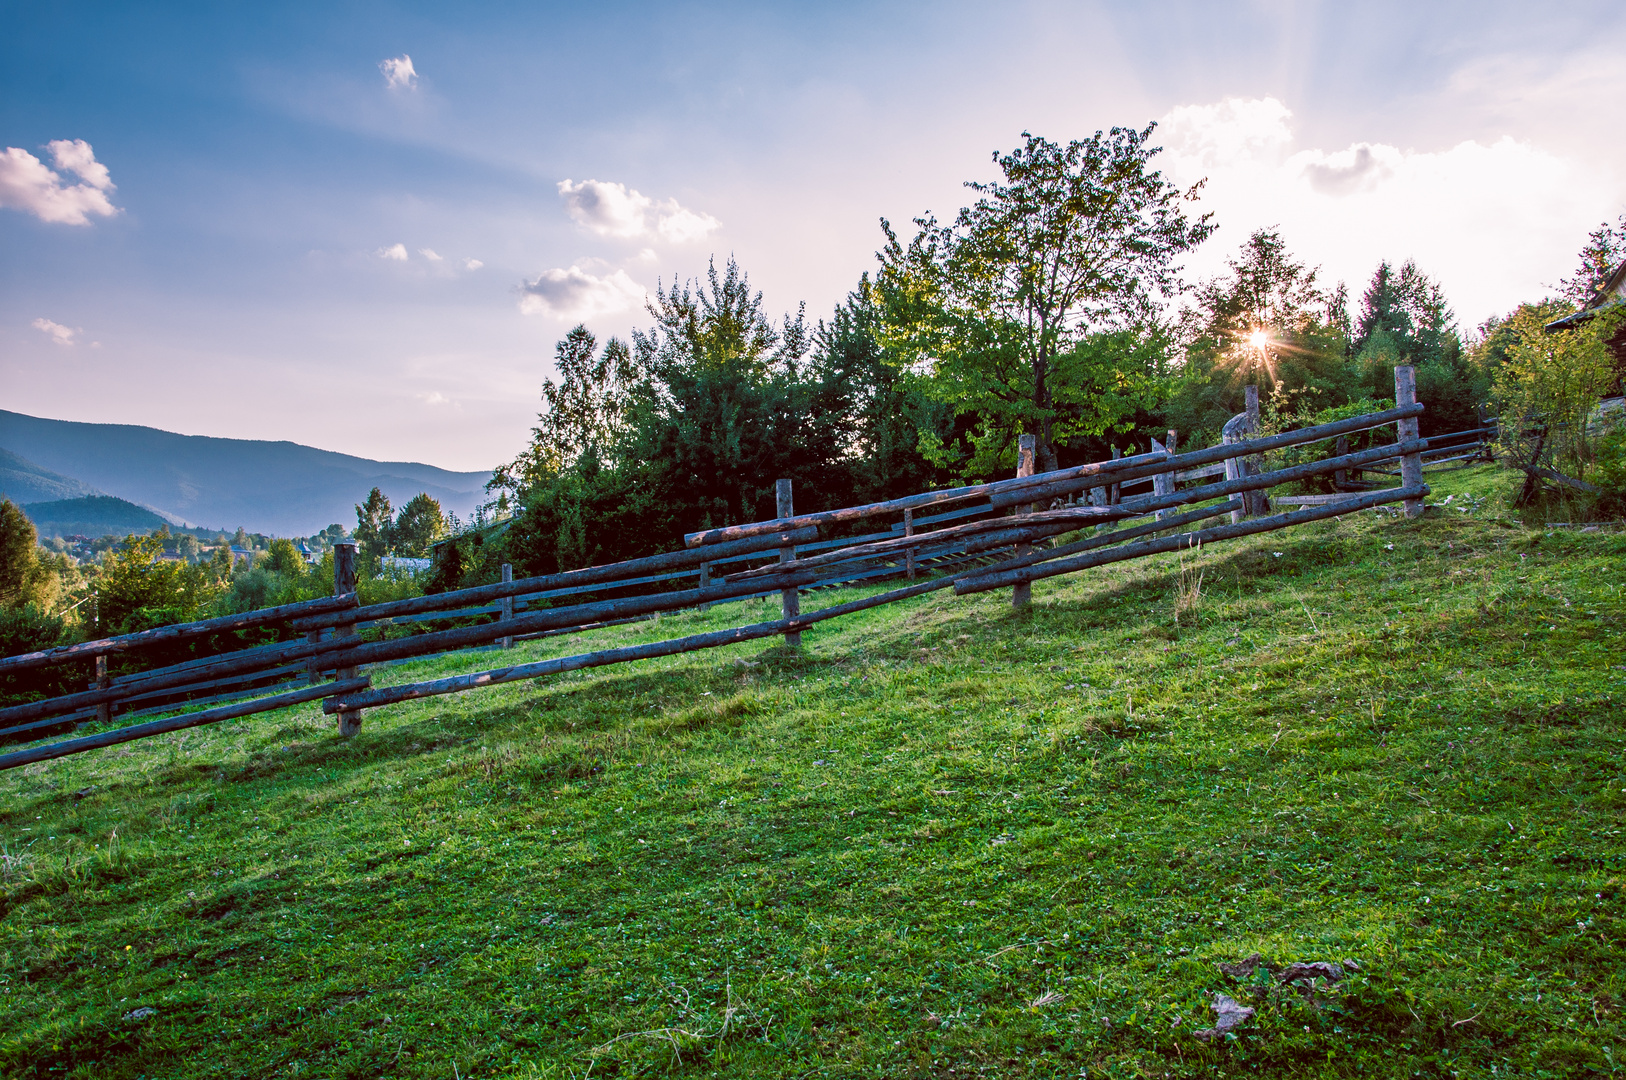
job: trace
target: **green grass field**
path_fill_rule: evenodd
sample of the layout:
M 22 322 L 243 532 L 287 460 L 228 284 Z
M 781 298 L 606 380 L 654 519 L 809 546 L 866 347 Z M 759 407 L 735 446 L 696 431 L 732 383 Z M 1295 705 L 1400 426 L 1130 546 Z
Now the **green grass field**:
M 340 742 L 314 705 L 0 774 L 0 1076 L 9 1077 L 789 1077 L 1608 1076 L 1626 1072 L 1626 950 L 1621 943 L 1626 795 L 1626 538 L 1617 531 L 1530 531 L 1499 510 L 1505 475 L 1476 469 L 1432 475 L 1436 505 L 1421 522 L 1374 514 L 1038 583 L 1031 613 L 1012 613 L 1007 592 L 960 599 L 941 593 L 816 627 L 800 653 L 755 644 L 413 703 L 368 713 L 360 737 Z M 756 602 L 467 657 L 381 669 L 380 684 L 768 618 L 775 607 Z M 1270 964 L 1354 959 L 1359 971 L 1307 994 L 1217 970 L 1256 951 Z M 1216 990 L 1258 1010 L 1227 1036 L 1199 1042 Z

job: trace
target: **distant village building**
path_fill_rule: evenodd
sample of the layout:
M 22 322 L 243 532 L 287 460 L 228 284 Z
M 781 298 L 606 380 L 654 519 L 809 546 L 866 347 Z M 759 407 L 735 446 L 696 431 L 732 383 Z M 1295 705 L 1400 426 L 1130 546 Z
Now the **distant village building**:
M 237 545 L 233 545 L 229 548 L 234 565 L 241 560 L 252 561 L 254 554 L 252 550 Z
M 310 548 L 306 542 L 302 540 L 295 543 L 296 549 L 307 564 L 314 565 L 320 561 L 320 556 L 317 552 Z

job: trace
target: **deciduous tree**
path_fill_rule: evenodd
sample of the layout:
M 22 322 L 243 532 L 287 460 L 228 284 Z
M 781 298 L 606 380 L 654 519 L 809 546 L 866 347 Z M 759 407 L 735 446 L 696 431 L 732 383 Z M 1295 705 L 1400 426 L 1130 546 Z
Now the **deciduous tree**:
M 1121 420 L 1096 409 L 1107 400 L 1092 392 L 1071 394 L 1069 380 L 1099 363 L 1058 364 L 1059 357 L 1110 354 L 1119 343 L 1104 341 L 1078 353 L 1091 334 L 1156 331 L 1158 301 L 1179 291 L 1177 259 L 1212 233 L 1209 215 L 1189 220 L 1181 203 L 1195 199 L 1198 186 L 1182 192 L 1149 165 L 1159 149 L 1149 144 L 1156 124 L 1140 130 L 1117 128 L 1063 146 L 1024 132 L 1025 145 L 995 158 L 1004 179 L 966 185 L 983 196 L 944 227 L 932 215 L 916 219 L 917 234 L 904 246 L 886 221 L 880 285 L 887 306 L 889 330 L 903 361 L 930 377 L 944 401 L 963 403 L 983 416 L 985 437 L 1013 440 L 1018 431 L 1037 434 L 1040 469 L 1056 468 L 1055 443 L 1074 434 L 1099 433 Z M 1125 364 L 1132 374 L 1145 370 L 1137 358 Z

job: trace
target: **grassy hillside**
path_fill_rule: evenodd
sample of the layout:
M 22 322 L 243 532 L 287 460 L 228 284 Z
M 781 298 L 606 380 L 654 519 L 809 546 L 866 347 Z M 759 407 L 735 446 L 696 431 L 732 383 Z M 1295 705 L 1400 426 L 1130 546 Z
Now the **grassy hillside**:
M 369 712 L 360 738 L 340 743 L 314 706 L 1 774 L 0 1069 L 7 1077 L 1208 1076 L 1219 1074 L 1370 1076 L 1611 1075 L 1626 1065 L 1626 950 L 1622 946 L 1626 536 L 1531 532 L 1492 515 L 1491 502 L 1459 496 L 1420 522 L 1372 515 L 1038 584 L 1032 614 L 1012 614 L 1006 594 L 931 597 L 816 628 L 801 654 L 754 644 Z M 481 656 L 494 664 L 739 621 L 740 604 Z M 1358 972 L 1306 995 L 1216 969 L 1258 951 L 1275 972 L 1290 961 L 1356 961 Z M 1231 1037 L 1199 1042 L 1216 990 L 1258 1009 Z M 467 658 L 382 669 L 380 682 L 471 668 Z M 1463 473 L 1439 481 L 1439 493 L 1493 489 L 1491 474 Z
M 138 505 L 110 496 L 88 496 L 86 497 L 24 504 L 21 508 L 34 524 L 40 536 L 84 535 L 93 537 L 151 532 L 167 524 L 164 518 Z

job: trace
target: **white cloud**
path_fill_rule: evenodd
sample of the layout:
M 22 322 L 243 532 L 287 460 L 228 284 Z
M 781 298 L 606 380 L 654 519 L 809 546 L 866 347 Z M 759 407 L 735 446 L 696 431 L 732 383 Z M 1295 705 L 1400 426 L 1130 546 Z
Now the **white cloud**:
M 396 261 L 408 261 L 409 257 L 407 250 L 403 243 L 397 243 L 389 247 L 379 249 L 375 254 L 381 258 Z
M 1327 281 L 1346 280 L 1357 297 L 1380 259 L 1398 262 L 1411 258 L 1445 285 L 1465 326 L 1543 294 L 1542 284 L 1568 274 L 1570 257 L 1597 224 L 1615 213 L 1607 180 L 1539 146 L 1506 136 L 1488 144 L 1470 140 L 1440 149 L 1414 149 L 1363 141 L 1335 150 L 1296 148 L 1290 121 L 1292 113 L 1282 102 L 1268 98 L 1183 106 L 1166 115 L 1158 132 L 1166 151 L 1158 163 L 1181 185 L 1207 177 L 1200 208 L 1213 211 L 1223 230 L 1192 261 L 1196 272 L 1216 272 L 1252 230 L 1277 226 L 1296 257 L 1324 267 Z
M 578 183 L 566 179 L 556 185 L 571 218 L 584 227 L 601 235 L 632 237 L 643 235 L 646 228 L 646 212 L 653 206 L 650 199 L 620 183 L 586 180 Z
M 658 233 L 669 242 L 681 244 L 701 239 L 720 227 L 721 222 L 708 214 L 693 211 L 680 207 L 675 200 L 668 200 L 668 209 L 663 209 L 658 226 Z
M 463 267 L 470 272 L 481 268 L 484 264 L 481 260 L 472 258 L 467 258 L 463 260 Z
M 110 216 L 118 212 L 107 196 L 114 188 L 107 167 L 95 161 L 91 146 L 83 140 L 54 140 L 47 145 L 57 168 L 77 175 L 82 182 L 70 185 L 33 155 L 19 148 L 9 146 L 0 156 L 0 206 L 20 210 L 49 223 L 84 225 L 90 224 L 89 215 Z
M 419 254 L 432 262 L 439 262 L 443 261 L 443 257 L 430 248 L 419 249 Z
M 105 165 L 96 161 L 92 148 L 85 140 L 53 140 L 47 144 L 57 168 L 72 172 L 80 177 L 85 184 L 100 191 L 108 191 L 114 188 L 109 171 Z
M 34 328 L 48 335 L 56 345 L 71 346 L 75 344 L 74 338 L 80 332 L 76 329 L 70 328 L 45 318 L 35 318 L 31 324 Z
M 386 80 L 387 87 L 392 90 L 413 90 L 416 86 L 418 76 L 409 55 L 405 54 L 397 58 L 383 60 L 378 65 Z
M 427 405 L 437 405 L 448 404 L 451 400 L 438 391 L 427 392 L 418 395 Z
M 520 288 L 520 310 L 526 314 L 545 314 L 568 318 L 582 318 L 629 309 L 643 303 L 647 292 L 620 269 L 600 278 L 573 265 L 570 269 L 551 269 L 543 272 L 535 281 L 524 283 Z
M 595 234 L 623 238 L 659 238 L 672 243 L 685 243 L 704 237 L 721 226 L 713 216 L 681 207 L 674 198 L 658 203 L 623 184 L 589 179 L 578 183 L 567 179 L 556 185 L 572 219 Z

